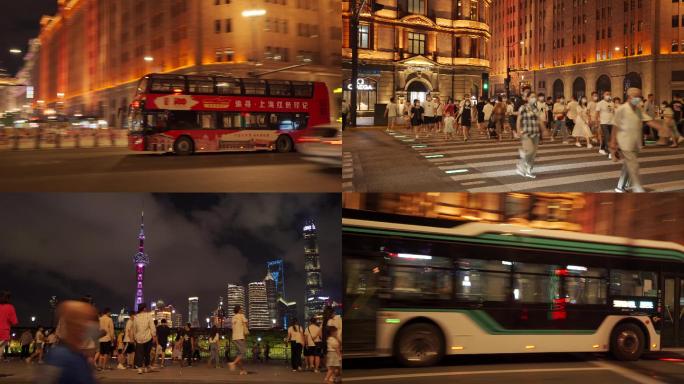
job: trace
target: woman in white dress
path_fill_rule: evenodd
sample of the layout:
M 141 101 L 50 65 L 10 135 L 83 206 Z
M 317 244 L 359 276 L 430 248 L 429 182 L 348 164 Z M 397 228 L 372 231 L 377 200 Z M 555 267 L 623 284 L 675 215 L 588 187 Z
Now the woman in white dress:
M 581 138 L 585 138 L 587 144 L 587 148 L 591 149 L 593 146 L 591 143 L 592 133 L 590 128 L 588 124 L 589 120 L 589 114 L 586 97 L 582 97 L 581 101 L 577 107 L 577 116 L 574 120 L 575 126 L 573 130 L 572 135 L 576 141 L 575 145 L 578 147 L 582 147 L 580 140 Z

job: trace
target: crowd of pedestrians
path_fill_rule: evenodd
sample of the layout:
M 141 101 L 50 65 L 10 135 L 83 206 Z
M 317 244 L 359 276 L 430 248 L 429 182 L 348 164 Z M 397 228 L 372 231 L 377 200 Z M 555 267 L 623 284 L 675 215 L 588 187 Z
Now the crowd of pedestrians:
M 166 319 L 156 320 L 145 304 L 140 304 L 137 312 L 131 315 L 122 331 L 115 331 L 110 309 L 106 308 L 98 313 L 88 296 L 76 301 L 64 301 L 55 310 L 57 326 L 53 331 L 40 327 L 34 332 L 27 330 L 20 334 L 21 358 L 30 364 L 35 363 L 41 364 L 37 377 L 46 382 L 67 383 L 95 383 L 94 372 L 110 370 L 133 370 L 140 374 L 157 371 L 169 364 L 176 364 L 181 368 L 190 367 L 201 358 L 198 337 L 189 323 L 175 331 L 175 338 L 171 339 L 173 329 L 169 327 Z M 295 318 L 291 319 L 284 342 L 289 343 L 292 372 L 309 371 L 316 373 L 326 370 L 325 382 L 340 382 L 342 320 L 330 307 L 326 307 L 322 315 L 311 318 L 303 328 Z M 214 326 L 210 329 L 207 340 L 209 356 L 206 366 L 220 368 L 225 358 L 229 370 L 239 370 L 239 375 L 246 375 L 247 340 L 250 333 L 249 324 L 241 306 L 233 308 L 231 340 L 226 344 L 224 359 L 220 354 L 220 340 L 224 339 L 219 328 Z M 8 292 L 1 292 L 0 297 L 0 361 L 3 353 L 10 342 L 11 328 L 17 325 L 17 317 Z M 252 356 L 254 362 L 267 362 L 270 358 L 270 343 L 253 343 Z M 171 360 L 165 359 L 170 348 Z M 236 354 L 231 362 L 231 348 Z
M 639 176 L 638 154 L 648 140 L 653 140 L 655 145 L 676 148 L 684 141 L 684 114 L 681 100 L 656 102 L 653 95 L 643 98 L 640 89 L 631 88 L 626 91 L 626 99 L 622 100 L 608 92 L 572 97 L 568 100 L 562 96 L 555 99 L 526 90 L 522 95 L 508 98 L 502 95 L 490 100 L 483 98 L 477 99 L 466 94 L 462 100 L 443 99 L 428 94 L 425 101 L 416 100 L 397 103 L 395 98 L 391 98 L 385 113 L 388 122 L 387 130 L 406 129 L 417 138 L 439 138 L 468 142 L 476 135 L 492 140 L 520 140 L 520 160 L 515 171 L 522 177 L 535 179 L 534 168 L 538 147 L 545 142 L 559 141 L 565 144 L 596 151 L 614 162 L 623 161 L 623 170 L 615 192 L 645 192 Z

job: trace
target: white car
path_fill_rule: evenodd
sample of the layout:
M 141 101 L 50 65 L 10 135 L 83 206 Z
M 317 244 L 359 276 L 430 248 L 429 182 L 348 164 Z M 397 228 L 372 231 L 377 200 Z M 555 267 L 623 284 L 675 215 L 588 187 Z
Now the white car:
M 304 159 L 324 165 L 336 167 L 341 167 L 342 163 L 342 135 L 341 126 L 337 125 L 321 125 L 308 130 L 305 134 L 297 139 L 296 147 L 297 151 L 303 155 Z

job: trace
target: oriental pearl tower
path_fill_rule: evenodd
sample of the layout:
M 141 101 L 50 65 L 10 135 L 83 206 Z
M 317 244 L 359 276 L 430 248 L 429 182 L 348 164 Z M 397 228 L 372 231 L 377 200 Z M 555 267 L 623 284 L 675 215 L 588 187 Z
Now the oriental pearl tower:
M 141 222 L 139 236 L 138 235 L 139 244 L 138 251 L 133 258 L 136 270 L 136 284 L 134 310 L 137 314 L 139 304 L 143 303 L 144 298 L 143 294 L 144 274 L 145 268 L 150 262 L 149 256 L 144 252 L 144 242 L 145 238 L 144 229 L 144 210 L 141 213 Z

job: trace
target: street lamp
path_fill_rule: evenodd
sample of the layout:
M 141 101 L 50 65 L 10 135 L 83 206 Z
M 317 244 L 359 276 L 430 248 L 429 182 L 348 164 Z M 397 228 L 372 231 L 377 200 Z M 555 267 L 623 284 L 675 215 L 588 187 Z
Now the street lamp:
M 36 316 L 31 316 L 31 322 L 34 323 L 35 323 L 36 320 Z
M 144 61 L 149 62 L 153 62 L 154 60 L 155 59 L 151 56 L 145 56 L 144 59 Z
M 256 25 L 256 18 L 259 17 L 265 16 L 267 12 L 265 9 L 249 9 L 242 12 L 242 16 L 245 18 L 252 19 L 252 35 L 253 45 L 252 43 L 253 49 L 253 62 L 258 66 L 260 65 L 258 61 L 258 52 L 256 34 L 257 34 Z
M 10 53 L 14 55 L 18 55 L 24 52 L 20 49 L 13 48 L 9 50 Z

